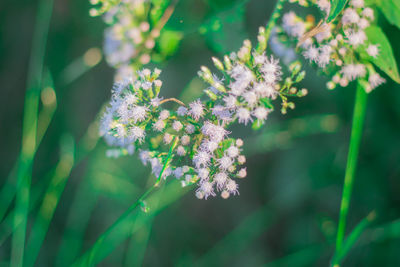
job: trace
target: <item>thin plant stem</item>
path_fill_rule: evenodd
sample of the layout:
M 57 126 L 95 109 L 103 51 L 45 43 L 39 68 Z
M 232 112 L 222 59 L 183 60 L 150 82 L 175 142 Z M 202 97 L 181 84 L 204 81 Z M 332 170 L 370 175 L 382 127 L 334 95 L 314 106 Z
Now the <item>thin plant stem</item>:
M 24 263 L 24 267 L 34 266 L 36 260 L 45 238 L 51 221 L 58 204 L 61 196 L 71 172 L 74 162 L 74 148 L 75 144 L 72 136 L 66 135 L 62 140 L 62 153 L 58 164 L 52 177 L 47 190 L 45 194 L 37 217 L 35 220 L 27 246 L 27 251 Z
M 100 261 L 97 254 L 100 252 L 104 242 L 109 238 L 113 239 L 112 238 L 112 233 L 118 230 L 119 227 L 124 225 L 128 220 L 132 212 L 139 206 L 144 206 L 144 200 L 157 188 L 158 188 L 161 181 L 164 173 L 166 169 L 169 165 L 173 157 L 173 152 L 178 144 L 179 138 L 175 137 L 169 151 L 164 163 L 161 171 L 155 183 L 132 204 L 112 225 L 97 239 L 92 247 L 81 257 L 71 266 L 90 266 L 96 264 Z
M 53 7 L 53 0 L 42 0 L 39 4 L 30 61 L 29 65 L 27 86 L 25 98 L 22 137 L 22 147 L 17 172 L 17 189 L 20 184 L 20 188 L 16 191 L 16 210 L 14 218 L 15 223 L 23 222 L 16 228 L 12 238 L 11 255 L 10 267 L 22 266 L 23 262 L 26 232 L 27 221 L 29 205 L 30 191 L 32 164 L 36 149 L 37 127 L 39 101 L 42 82 L 44 58 L 49 26 Z
M 343 259 L 347 256 L 351 249 L 359 239 L 361 235 L 365 232 L 365 230 L 369 228 L 374 220 L 376 219 L 376 215 L 375 211 L 373 211 L 357 225 L 344 241 L 342 247 L 340 251 L 336 251 L 335 255 L 333 256 L 332 265 L 335 267 L 339 267 L 339 265 Z
M 265 33 L 266 40 L 268 40 L 273 29 L 276 25 L 278 19 L 281 15 L 281 12 L 283 8 L 283 4 L 287 1 L 285 0 L 277 0 L 276 4 L 269 20 L 267 24 L 267 27 Z
M 339 223 L 337 232 L 336 243 L 336 249 L 335 253 L 341 251 L 344 238 L 346 230 L 346 220 L 349 208 L 354 181 L 355 174 L 360 145 L 365 117 L 367 101 L 367 94 L 361 84 L 358 84 L 357 89 L 354 108 L 352 125 L 351 136 L 348 155 L 342 196 L 340 210 Z

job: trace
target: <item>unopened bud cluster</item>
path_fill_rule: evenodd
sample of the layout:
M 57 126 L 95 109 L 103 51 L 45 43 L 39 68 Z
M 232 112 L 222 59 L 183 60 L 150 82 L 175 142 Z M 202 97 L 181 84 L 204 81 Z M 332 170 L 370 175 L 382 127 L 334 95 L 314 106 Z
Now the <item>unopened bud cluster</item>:
M 305 73 L 301 69 L 300 63 L 294 63 L 288 70 L 289 76 L 284 78 L 278 59 L 265 54 L 266 42 L 264 37 L 265 29 L 261 28 L 257 46 L 254 50 L 247 39 L 240 50 L 221 60 L 213 58 L 214 65 L 221 72 L 220 77 L 205 67 L 200 68 L 199 75 L 210 86 L 204 90 L 205 96 L 186 105 L 175 98 L 163 99 L 158 95 L 162 84 L 158 77 L 161 71 L 157 70 L 152 71 L 145 69 L 138 72 L 136 76 L 114 86 L 110 105 L 104 115 L 101 127 L 101 133 L 109 145 L 116 147 L 109 152 L 110 156 L 130 154 L 137 150 L 143 163 L 150 165 L 154 174 L 164 178 L 172 176 L 180 180 L 183 186 L 194 183 L 198 185 L 196 196 L 201 199 L 219 194 L 223 198 L 238 194 L 238 184 L 235 179 L 246 177 L 247 173 L 243 164 L 247 161 L 242 152 L 243 140 L 230 137 L 229 126 L 236 122 L 247 125 L 252 124 L 253 128 L 258 128 L 264 124 L 273 108 L 271 100 L 280 99 L 282 103 L 281 111 L 285 113 L 288 108 L 293 109 L 295 103 L 287 101 L 289 96 L 300 97 L 306 94 L 306 89 L 299 90 L 296 86 L 304 77 Z M 176 109 L 163 108 L 168 101 L 179 104 Z
M 306 59 L 316 64 L 333 78 L 327 84 L 328 89 L 334 89 L 338 84 L 344 88 L 352 81 L 356 80 L 360 81 L 367 92 L 369 92 L 386 81 L 375 70 L 371 63 L 371 59 L 379 56 L 379 44 L 369 42 L 365 31 L 370 25 L 374 23 L 374 13 L 373 9 L 366 7 L 363 0 L 351 0 L 348 5 L 335 20 L 330 23 L 325 23 L 323 19 L 319 24 L 317 19 L 308 14 L 306 18 L 298 17 L 295 12 L 291 11 L 283 15 L 281 25 L 275 29 L 282 43 L 287 43 L 289 40 L 294 42 L 299 48 Z M 330 13 L 330 0 L 304 0 L 302 1 L 292 1 L 304 6 L 310 6 L 317 5 L 325 16 Z

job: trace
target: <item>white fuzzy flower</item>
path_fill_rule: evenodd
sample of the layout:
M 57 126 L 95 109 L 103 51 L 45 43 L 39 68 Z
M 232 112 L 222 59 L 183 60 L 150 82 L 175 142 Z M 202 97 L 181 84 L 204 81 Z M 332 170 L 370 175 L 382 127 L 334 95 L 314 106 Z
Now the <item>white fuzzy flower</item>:
M 172 125 L 172 128 L 176 131 L 180 131 L 183 127 L 182 123 L 179 121 L 174 121 Z
M 239 108 L 236 113 L 237 118 L 239 123 L 244 123 L 246 126 L 249 121 L 252 121 L 251 114 L 249 110 L 245 108 Z
M 181 137 L 181 144 L 184 145 L 188 145 L 190 142 L 190 137 L 187 135 L 185 135 Z
M 164 143 L 166 144 L 170 144 L 172 142 L 173 138 L 173 136 L 168 133 L 165 133 L 163 139 Z
M 184 173 L 183 172 L 181 167 L 177 167 L 173 172 L 174 176 L 178 179 L 182 177 Z
M 189 104 L 190 109 L 189 111 L 189 115 L 190 115 L 196 120 L 197 120 L 204 115 L 204 106 L 200 100 L 198 98 L 197 100 Z
M 156 131 L 161 132 L 165 127 L 166 123 L 162 120 L 160 120 L 156 121 L 154 124 L 153 122 L 152 128 Z
M 144 140 L 145 134 L 145 130 L 137 126 L 134 126 L 129 130 L 131 138 L 135 141 L 138 140 L 141 144 Z
M 228 175 L 224 172 L 220 172 L 216 174 L 215 174 L 213 178 L 213 180 L 216 184 L 217 190 L 219 190 L 219 191 L 223 189 L 226 182 L 228 178 Z
M 358 78 L 363 77 L 366 75 L 366 70 L 364 65 L 362 64 L 351 64 L 344 66 L 341 71 L 341 72 L 348 81 L 352 81 Z
M 225 170 L 226 170 L 232 166 L 233 165 L 233 161 L 230 157 L 226 156 L 223 156 L 223 157 L 217 160 L 218 162 L 218 166 L 219 164 L 220 169 Z
M 367 7 L 362 11 L 362 15 L 365 17 L 370 19 L 371 20 L 375 19 L 374 18 L 374 12 L 372 8 Z
M 132 110 L 132 118 L 134 122 L 135 123 L 140 122 L 146 119 L 148 110 L 148 108 L 144 106 L 135 106 Z
M 262 121 L 266 120 L 269 112 L 269 110 L 264 107 L 260 106 L 261 107 L 257 107 L 253 112 L 253 115 L 258 119 Z
M 184 116 L 186 115 L 188 110 L 187 109 L 186 107 L 182 106 L 180 106 L 177 110 L 177 114 L 180 116 Z
M 379 49 L 378 45 L 374 45 L 370 44 L 367 48 L 367 51 L 368 55 L 374 58 L 376 58 L 379 54 Z
M 160 112 L 159 119 L 162 120 L 166 120 L 168 117 L 169 119 L 170 113 L 168 110 L 163 110 Z
M 371 87 L 371 90 L 374 89 L 380 85 L 386 82 L 386 80 L 377 73 L 375 73 L 370 75 L 368 81 Z
M 162 99 L 163 98 L 155 97 L 150 100 L 150 104 L 154 107 L 158 107 L 159 106 Z
M 351 0 L 350 5 L 351 5 L 355 8 L 360 8 L 364 7 L 364 0 Z
M 330 1 L 328 0 L 317 0 L 317 4 L 320 9 L 326 14 L 329 14 L 330 9 L 331 5 L 330 7 Z
M 225 105 L 226 107 L 231 109 L 236 107 L 237 98 L 235 96 L 231 95 L 228 95 L 224 97 L 223 100 L 225 103 Z
M 193 161 L 194 165 L 198 168 L 207 166 L 210 162 L 211 157 L 209 153 L 205 151 L 198 151 L 193 157 Z
M 148 161 L 150 160 L 150 158 L 149 151 L 143 150 L 144 151 L 140 151 L 139 156 L 139 157 L 142 162 L 142 164 L 146 166 Z
M 186 151 L 184 147 L 182 146 L 178 146 L 176 150 L 177 151 L 177 155 L 182 156 L 184 156 L 186 153 Z
M 201 148 L 206 151 L 210 153 L 213 153 L 218 147 L 218 143 L 214 141 L 209 140 L 205 140 L 201 145 Z
M 317 60 L 319 56 L 319 52 L 318 48 L 317 48 L 313 45 L 308 48 L 308 49 L 303 52 L 303 56 L 307 59 L 311 61 L 315 61 L 314 62 Z
M 208 180 L 209 176 L 209 170 L 206 168 L 201 168 L 196 171 L 198 175 L 198 177 L 202 180 Z
M 238 156 L 239 155 L 239 151 L 238 147 L 232 145 L 232 146 L 229 147 L 226 151 L 227 155 L 232 158 L 234 158 Z
M 239 194 L 238 189 L 238 185 L 234 180 L 230 179 L 228 179 L 225 185 L 225 190 L 232 194 L 237 195 L 235 194 Z
M 237 177 L 240 178 L 245 178 L 247 176 L 247 172 L 246 168 L 242 168 L 242 170 L 241 168 L 237 174 Z
M 193 134 L 195 131 L 195 126 L 191 124 L 187 124 L 185 128 L 186 132 L 189 134 Z
M 348 35 L 348 40 L 349 44 L 353 45 L 355 47 L 360 46 L 358 45 L 364 44 L 364 43 L 367 39 L 367 37 L 364 31 L 360 30 L 358 31 L 350 31 L 350 33 Z
M 342 17 L 342 21 L 343 25 L 353 24 L 358 23 L 358 22 L 360 18 L 357 12 L 352 8 L 346 8 L 344 12 Z
M 370 24 L 368 20 L 364 18 L 361 18 L 358 24 L 358 27 L 362 29 L 364 29 L 370 26 Z
M 211 196 L 215 196 L 214 187 L 213 189 L 213 184 L 209 182 L 205 181 L 201 183 L 200 182 L 200 186 L 196 192 L 196 196 L 197 196 L 197 192 L 201 192 L 205 199 L 207 199 L 211 194 Z
M 248 91 L 246 92 L 242 95 L 246 102 L 247 102 L 248 106 L 252 107 L 253 106 L 258 102 L 258 98 L 255 92 L 251 91 Z

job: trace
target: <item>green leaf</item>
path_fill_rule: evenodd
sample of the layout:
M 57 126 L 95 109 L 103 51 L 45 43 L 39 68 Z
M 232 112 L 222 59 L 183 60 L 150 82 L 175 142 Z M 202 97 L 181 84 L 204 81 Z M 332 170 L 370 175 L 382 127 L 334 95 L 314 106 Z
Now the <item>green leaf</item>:
M 388 21 L 392 24 L 400 28 L 400 1 L 398 0 L 385 0 L 381 1 L 376 1 L 376 3 L 379 8 L 385 16 Z
M 164 29 L 161 33 L 158 43 L 158 47 L 159 51 L 162 56 L 166 57 L 170 56 L 175 53 L 179 46 L 180 42 L 183 37 L 183 36 L 182 32 L 172 30 Z
M 383 31 L 379 27 L 375 26 L 371 26 L 365 30 L 369 41 L 373 44 L 379 44 L 380 54 L 375 58 L 371 57 L 365 53 L 361 53 L 362 57 L 371 61 L 397 83 L 400 83 L 400 78 L 396 62 L 391 45 L 388 39 Z
M 241 1 L 233 6 L 218 13 L 211 17 L 199 28 L 199 32 L 204 35 L 207 43 L 212 49 L 218 52 L 223 53 L 227 53 L 231 51 L 235 51 L 241 45 L 242 41 L 246 38 L 244 22 L 245 18 L 245 7 L 247 1 Z
M 348 0 L 331 0 L 331 6 L 330 13 L 327 19 L 327 21 L 328 23 L 334 20 L 344 8 Z

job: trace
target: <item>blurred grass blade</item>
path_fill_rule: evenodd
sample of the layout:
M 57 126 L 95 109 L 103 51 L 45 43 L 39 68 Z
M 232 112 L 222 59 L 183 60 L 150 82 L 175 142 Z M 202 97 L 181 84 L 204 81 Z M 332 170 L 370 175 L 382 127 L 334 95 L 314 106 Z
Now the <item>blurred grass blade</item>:
M 135 209 L 139 203 L 137 202 L 130 207 L 120 218 L 116 223 L 105 232 L 87 252 L 74 262 L 73 266 L 88 266 L 89 263 L 94 265 L 99 263 L 106 257 L 119 245 L 130 236 L 134 234 L 144 226 L 152 216 L 156 216 L 160 211 L 179 199 L 193 187 L 190 186 L 182 188 L 179 181 L 173 180 L 165 186 L 164 192 L 158 191 L 156 192 L 146 200 L 147 204 L 150 208 L 148 216 L 142 217 L 139 221 L 137 215 L 143 211 L 139 209 Z M 160 203 L 157 208 L 153 208 L 158 201 Z
M 272 216 L 267 208 L 265 207 L 259 209 L 247 217 L 242 223 L 216 244 L 204 255 L 196 262 L 196 266 L 210 266 L 214 264 L 221 266 L 229 265 L 229 262 L 224 261 L 235 257 L 235 255 L 239 255 L 241 251 L 245 249 L 248 245 L 269 227 L 276 217 Z M 214 262 L 217 258 L 220 262 Z M 225 253 L 229 250 L 229 254 Z
M 31 197 L 29 205 L 29 212 L 30 212 L 39 206 L 45 187 L 48 183 L 55 170 L 51 170 L 51 171 L 41 179 L 38 182 L 33 188 L 31 193 Z M 15 229 L 18 225 L 15 225 L 13 220 L 14 220 L 15 209 L 8 213 L 3 222 L 1 223 L 0 228 L 0 247 L 2 246 L 9 236 L 13 233 Z
M 11 256 L 10 267 L 22 266 L 23 262 L 25 243 L 26 230 L 29 204 L 32 164 L 36 149 L 38 111 L 40 91 L 41 92 L 43 65 L 48 32 L 53 6 L 53 0 L 41 0 L 39 4 L 35 27 L 34 31 L 31 55 L 28 72 L 27 86 L 25 98 L 22 135 L 22 146 L 17 175 L 16 213 L 15 211 L 14 221 L 18 226 L 12 238 Z
M 37 136 L 36 145 L 36 149 L 37 149 L 43 138 L 52 120 L 57 107 L 57 100 L 56 93 L 54 87 L 54 83 L 53 79 L 49 70 L 45 70 L 44 80 L 41 93 L 41 101 L 43 106 L 38 116 Z
M 125 258 L 125 263 L 123 264 L 127 267 L 134 266 L 142 266 L 142 262 L 144 258 L 148 243 L 152 228 L 154 217 L 150 217 L 147 224 L 143 225 L 142 229 L 135 235 L 131 237 L 127 250 Z M 150 210 L 144 212 L 138 214 L 138 218 L 136 219 L 135 224 L 133 228 L 137 228 L 139 223 L 144 220 Z M 160 199 L 158 200 L 151 209 L 158 209 Z M 149 181 L 153 180 L 151 174 L 148 179 Z
M 324 245 L 320 244 L 316 245 L 314 245 L 293 253 L 273 261 L 268 263 L 263 266 L 266 267 L 272 267 L 289 266 L 304 267 L 313 266 L 313 262 L 314 264 L 318 259 L 321 254 L 324 250 Z
M 92 184 L 86 175 L 80 185 L 73 201 L 67 218 L 66 227 L 57 256 L 55 266 L 70 266 L 81 250 L 85 231 L 90 219 L 91 214 L 98 201 L 99 196 L 96 190 L 92 190 Z
M 346 226 L 346 220 L 349 208 L 357 163 L 363 128 L 365 117 L 367 102 L 367 94 L 364 89 L 362 85 L 358 83 L 355 101 L 350 142 L 344 181 L 340 210 L 339 223 L 337 232 L 336 245 L 336 249 L 335 254 L 342 250 L 342 245 L 345 234 Z
M 61 72 L 60 77 L 60 82 L 63 87 L 73 82 L 83 75 L 91 69 L 100 63 L 102 58 L 102 53 L 100 49 L 96 47 L 94 47 L 87 50 L 84 55 L 76 59 L 72 62 Z
M 54 89 L 54 85 L 52 77 L 49 71 L 47 70 L 44 75 L 44 80 L 41 87 L 43 89 L 41 92 L 41 96 L 43 107 L 38 116 L 37 130 L 36 143 L 34 151 L 35 154 L 52 119 L 57 106 L 56 95 Z M 16 174 L 20 159 L 18 159 L 16 163 L 15 163 L 0 192 L 0 221 L 2 221 L 6 213 L 10 206 L 15 195 L 16 189 Z
M 357 225 L 349 235 L 347 239 L 344 242 L 340 251 L 336 251 L 333 257 L 332 264 L 332 266 L 337 267 L 338 267 L 341 262 L 347 255 L 351 249 L 357 241 L 361 235 L 371 224 L 376 218 L 376 213 L 373 211 Z
M 38 216 L 35 221 L 33 226 L 27 247 L 27 254 L 25 259 L 24 266 L 33 266 L 41 248 L 49 226 L 62 193 L 64 189 L 74 163 L 74 142 L 73 137 L 69 135 L 65 135 L 62 139 L 61 148 L 61 153 L 59 162 L 57 165 L 54 175 L 51 180 L 47 190 L 43 198 L 42 204 L 39 210 Z

